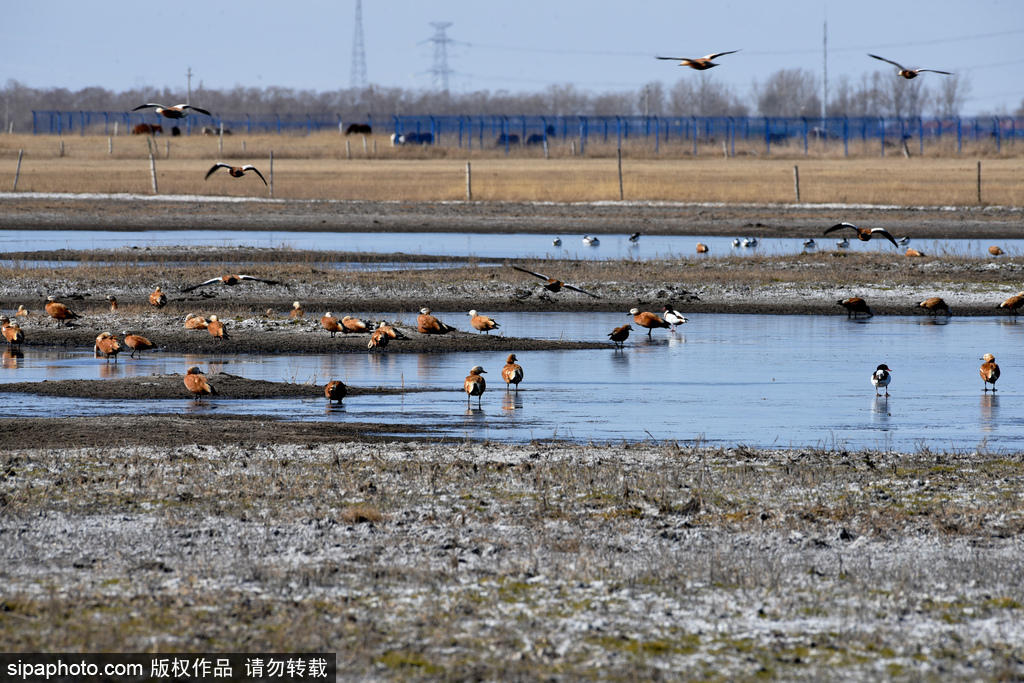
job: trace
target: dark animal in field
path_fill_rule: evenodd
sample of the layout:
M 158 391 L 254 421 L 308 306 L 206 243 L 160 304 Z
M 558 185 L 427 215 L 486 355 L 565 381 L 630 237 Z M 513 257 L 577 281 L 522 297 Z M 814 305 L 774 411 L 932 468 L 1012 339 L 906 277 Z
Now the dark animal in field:
M 355 123 L 351 123 L 346 128 L 344 132 L 345 135 L 356 134 L 372 134 L 372 128 L 369 124 Z
M 520 144 L 520 138 L 518 134 L 509 134 L 501 133 L 496 140 L 496 146 L 515 145 Z
M 202 135 L 220 135 L 222 130 L 218 127 L 208 126 L 204 126 L 201 130 Z M 232 133 L 231 129 L 223 128 L 223 135 L 231 135 Z
M 526 138 L 525 144 L 529 146 L 534 145 L 543 145 L 545 141 L 544 135 L 535 133 L 530 135 Z
M 158 124 L 151 124 L 141 123 L 134 126 L 132 130 L 132 134 L 137 135 L 154 135 L 159 133 L 163 133 L 162 125 Z
M 434 144 L 433 133 L 421 133 L 409 132 L 411 133 L 395 134 L 391 135 L 391 141 L 393 146 L 409 144 Z

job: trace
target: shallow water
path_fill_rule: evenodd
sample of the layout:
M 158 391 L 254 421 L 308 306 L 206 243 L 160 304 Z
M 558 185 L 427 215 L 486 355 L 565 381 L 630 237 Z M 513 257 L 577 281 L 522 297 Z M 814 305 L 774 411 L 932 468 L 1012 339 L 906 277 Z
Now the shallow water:
M 636 244 L 629 242 L 627 235 L 601 235 L 598 247 L 582 244 L 582 235 L 561 235 L 562 245 L 557 247 L 551 243 L 555 235 L 451 233 L 368 233 L 225 231 L 200 230 L 124 232 L 84 231 L 20 231 L 0 230 L 0 253 L 64 249 L 74 250 L 169 246 L 255 247 L 260 248 L 474 257 L 490 259 L 547 258 L 602 260 L 628 258 L 638 259 L 696 257 L 696 243 L 708 245 L 710 255 L 784 255 L 804 252 L 803 239 L 764 238 L 754 247 L 733 247 L 732 241 L 753 235 L 727 237 L 644 235 Z M 909 245 L 929 255 L 947 255 L 967 257 L 987 256 L 988 246 L 998 244 L 1009 256 L 1024 253 L 1024 240 L 951 240 L 914 240 Z M 906 247 L 897 248 L 885 240 L 863 242 L 853 239 L 845 250 L 905 253 Z M 814 234 L 815 250 L 837 249 L 835 235 L 826 238 Z
M 72 352 L 26 347 L 22 359 L 4 361 L 0 382 L 85 378 L 96 379 L 182 372 L 190 364 L 255 379 L 322 384 L 334 378 L 355 386 L 417 387 L 431 390 L 399 396 L 349 396 L 341 407 L 327 407 L 324 399 L 206 400 L 197 406 L 187 397 L 150 403 L 144 409 L 157 413 L 196 413 L 266 414 L 289 420 L 397 422 L 424 425 L 450 437 L 523 442 L 554 437 L 583 441 L 697 440 L 713 444 L 767 447 L 814 446 L 911 450 L 922 448 L 1012 450 L 1024 449 L 1024 379 L 1017 351 L 1024 340 L 1024 323 L 1005 318 L 879 317 L 856 322 L 837 316 L 694 315 L 675 333 L 658 329 L 651 340 L 634 332 L 623 349 L 518 353 L 526 375 L 518 395 L 506 392 L 500 375 L 505 353 L 248 356 L 190 356 L 150 352 L 140 359 L 121 358 L 117 365 L 93 358 L 91 349 Z M 630 320 L 621 314 L 507 313 L 498 317 L 504 331 L 515 336 L 603 340 L 611 329 Z M 139 402 L 40 397 L 2 392 L 8 416 L 58 416 L 140 412 Z M 469 410 L 461 384 L 471 365 L 485 367 L 489 386 L 479 410 L 475 398 Z M 998 393 L 984 395 L 978 370 L 983 353 L 993 353 L 1003 370 Z M 889 398 L 876 397 L 868 376 L 883 361 L 894 371 Z M 464 327 L 456 312 L 440 316 Z

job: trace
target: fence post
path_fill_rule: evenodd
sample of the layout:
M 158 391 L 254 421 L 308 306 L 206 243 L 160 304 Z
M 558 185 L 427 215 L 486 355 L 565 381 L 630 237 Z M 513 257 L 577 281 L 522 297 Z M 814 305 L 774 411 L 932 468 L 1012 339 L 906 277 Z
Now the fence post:
M 112 137 L 108 137 L 108 155 L 112 155 Z
M 622 172 L 622 156 L 621 147 L 619 147 L 617 151 L 618 167 L 618 175 L 620 195 L 620 202 L 624 199 L 623 183 Z
M 346 153 L 346 157 L 347 159 L 351 159 L 351 153 L 350 142 L 347 138 L 345 142 Z
M 466 201 L 472 201 L 472 194 L 471 171 L 471 163 L 467 161 L 466 166 Z
M 20 149 L 19 152 L 17 165 L 12 191 L 16 191 L 19 177 L 20 175 L 20 168 L 22 160 L 23 154 L 23 149 Z
M 980 159 L 977 163 L 977 203 L 982 204 L 982 192 L 981 169 L 981 163 Z
M 158 194 L 158 190 L 157 177 L 155 167 L 155 160 L 154 156 L 152 152 L 150 152 L 149 156 L 151 176 L 152 188 L 154 194 Z
M 273 163 L 274 157 L 273 150 L 270 150 L 269 157 L 269 167 L 270 165 L 269 173 L 270 177 L 269 188 L 270 197 L 273 198 L 274 194 L 274 168 Z
M 796 203 L 800 203 L 800 187 L 798 166 L 794 165 L 793 169 L 794 179 L 794 183 L 795 197 Z

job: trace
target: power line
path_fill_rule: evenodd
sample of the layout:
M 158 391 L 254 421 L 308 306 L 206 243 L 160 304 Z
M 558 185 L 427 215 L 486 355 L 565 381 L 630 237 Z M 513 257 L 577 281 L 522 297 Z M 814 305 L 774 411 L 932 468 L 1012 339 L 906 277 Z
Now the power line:
M 363 31 L 362 24 L 362 13 L 361 0 L 356 0 L 355 9 L 355 24 L 353 40 L 351 73 L 350 78 L 350 84 L 351 88 L 365 89 L 367 84 L 367 70 Z
M 435 27 L 435 34 L 430 40 L 434 45 L 434 58 L 431 72 L 435 88 L 439 88 L 444 92 L 449 91 L 449 77 L 451 73 L 447 59 L 447 44 L 454 42 L 446 36 L 446 29 L 451 26 L 452 22 L 432 22 L 431 26 Z

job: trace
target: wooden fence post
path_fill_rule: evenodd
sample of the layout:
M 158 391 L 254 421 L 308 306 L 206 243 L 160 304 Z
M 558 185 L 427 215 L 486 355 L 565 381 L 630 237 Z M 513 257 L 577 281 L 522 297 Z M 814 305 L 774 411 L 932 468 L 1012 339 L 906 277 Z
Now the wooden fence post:
M 618 175 L 620 195 L 620 201 L 624 200 L 623 180 L 622 175 L 622 159 L 621 148 L 617 149 L 618 169 Z
M 980 159 L 977 163 L 977 201 L 980 205 L 982 202 L 982 192 L 981 169 L 981 163 Z
M 12 191 L 16 191 L 19 177 L 20 175 L 20 168 L 22 160 L 23 154 L 23 149 L 19 149 L 18 161 Z
M 794 181 L 795 197 L 796 203 L 800 203 L 800 190 L 799 175 L 798 166 L 794 164 L 793 171 L 794 177 Z
M 467 161 L 466 166 L 466 197 L 467 201 L 472 201 L 471 171 L 471 163 Z
M 270 178 L 269 189 L 270 197 L 273 198 L 274 194 L 274 172 L 273 163 L 274 157 L 273 150 L 271 150 L 269 156 L 269 162 L 270 168 L 269 172 Z
M 158 188 L 157 177 L 155 167 L 155 160 L 154 156 L 152 152 L 150 152 L 149 156 L 151 176 L 152 185 L 152 189 L 154 194 L 158 194 Z

